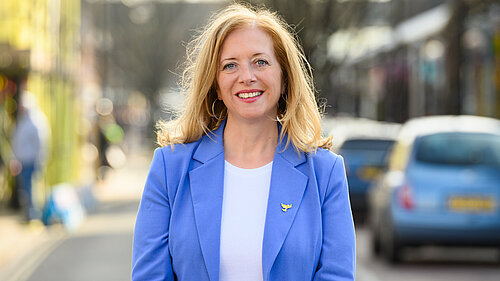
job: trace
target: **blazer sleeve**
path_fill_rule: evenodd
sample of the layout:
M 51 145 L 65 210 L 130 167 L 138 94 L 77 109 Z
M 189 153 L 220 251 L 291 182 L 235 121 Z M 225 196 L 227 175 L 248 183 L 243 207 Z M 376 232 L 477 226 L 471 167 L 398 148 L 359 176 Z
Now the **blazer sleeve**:
M 343 158 L 336 155 L 336 159 L 330 174 L 326 191 L 322 207 L 322 217 L 323 239 L 320 258 L 317 270 L 315 274 L 314 281 L 355 280 L 355 236 L 354 227 L 348 194 L 348 187 Z
M 133 242 L 132 269 L 132 281 L 174 280 L 174 276 L 168 244 L 169 240 L 169 224 L 171 212 L 170 204 L 167 191 L 166 178 L 166 165 L 162 150 L 156 148 L 145 185 L 136 220 Z

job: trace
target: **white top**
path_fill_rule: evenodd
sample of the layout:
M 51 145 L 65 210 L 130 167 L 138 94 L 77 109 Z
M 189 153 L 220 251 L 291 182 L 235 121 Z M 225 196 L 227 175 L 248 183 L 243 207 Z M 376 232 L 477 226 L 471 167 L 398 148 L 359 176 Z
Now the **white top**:
M 223 202 L 221 225 L 220 262 L 219 281 L 246 281 L 263 280 L 262 265 L 262 247 L 267 205 L 269 192 L 272 168 L 272 162 L 258 168 L 252 169 L 245 169 L 234 166 L 226 161 L 225 166 Z

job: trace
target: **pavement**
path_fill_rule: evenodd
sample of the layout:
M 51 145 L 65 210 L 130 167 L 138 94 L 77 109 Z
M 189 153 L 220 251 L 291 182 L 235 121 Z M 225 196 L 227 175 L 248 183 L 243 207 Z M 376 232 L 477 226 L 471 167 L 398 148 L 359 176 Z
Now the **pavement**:
M 40 222 L 23 223 L 19 214 L 15 212 L 0 213 L 0 280 L 9 281 L 26 281 L 30 276 L 49 255 L 67 238 L 97 229 L 103 229 L 102 222 L 92 218 L 92 209 L 90 211 L 80 228 L 70 232 L 60 224 L 45 226 Z M 118 206 L 124 202 L 139 202 L 149 166 L 154 150 L 141 150 L 127 154 L 127 162 L 120 168 L 108 171 L 105 178 L 92 186 L 90 195 L 95 201 L 97 209 L 101 206 Z M 118 232 L 123 228 L 132 229 L 135 218 L 128 216 L 121 224 L 111 225 L 105 225 L 107 231 Z

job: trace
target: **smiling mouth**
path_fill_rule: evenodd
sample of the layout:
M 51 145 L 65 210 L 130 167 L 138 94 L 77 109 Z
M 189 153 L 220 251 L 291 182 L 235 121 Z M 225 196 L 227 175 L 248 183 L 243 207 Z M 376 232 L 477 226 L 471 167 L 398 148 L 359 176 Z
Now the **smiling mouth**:
M 263 91 L 255 91 L 257 92 L 242 93 L 238 93 L 237 96 L 242 99 L 246 99 L 255 97 L 259 96 L 263 94 Z

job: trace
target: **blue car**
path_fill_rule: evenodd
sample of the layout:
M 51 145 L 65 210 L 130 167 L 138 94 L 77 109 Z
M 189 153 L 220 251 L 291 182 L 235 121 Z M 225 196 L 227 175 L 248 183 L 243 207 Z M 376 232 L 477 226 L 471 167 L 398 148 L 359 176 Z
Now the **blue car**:
M 353 118 L 343 117 L 330 120 L 330 134 L 333 138 L 334 150 L 336 152 L 344 157 L 349 188 L 349 192 L 352 210 L 357 221 L 363 221 L 367 209 L 366 196 L 368 188 L 379 175 L 387 169 L 387 156 L 391 150 L 401 125 L 394 123 L 382 122 L 361 118 Z
M 389 169 L 369 190 L 370 226 L 372 233 L 372 248 L 376 254 L 381 253 L 389 262 L 398 262 L 401 258 L 401 249 L 406 246 L 434 245 L 477 246 L 500 248 L 500 121 L 484 117 L 470 116 L 437 116 L 417 118 L 409 121 L 403 125 L 390 158 Z
M 382 172 L 386 169 L 386 158 L 394 143 L 393 139 L 369 138 L 351 138 L 343 143 L 339 150 L 339 154 L 343 156 L 345 161 L 347 177 L 349 186 L 349 193 L 352 210 L 357 216 L 363 216 L 367 210 L 366 195 L 368 189 L 372 182 Z

